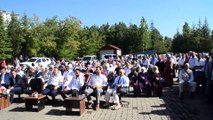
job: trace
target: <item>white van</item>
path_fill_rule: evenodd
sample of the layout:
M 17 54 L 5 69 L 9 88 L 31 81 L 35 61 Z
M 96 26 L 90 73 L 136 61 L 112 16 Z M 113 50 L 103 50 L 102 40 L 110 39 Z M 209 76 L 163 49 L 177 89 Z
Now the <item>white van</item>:
M 84 60 L 82 61 L 86 63 L 87 62 L 91 62 L 95 60 L 97 60 L 97 56 L 95 55 L 88 55 L 84 56 L 82 60 Z

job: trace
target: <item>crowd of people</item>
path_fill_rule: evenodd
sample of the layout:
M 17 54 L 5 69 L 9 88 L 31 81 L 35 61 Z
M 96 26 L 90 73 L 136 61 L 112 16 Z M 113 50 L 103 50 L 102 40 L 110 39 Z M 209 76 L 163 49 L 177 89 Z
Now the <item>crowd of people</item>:
M 55 97 L 60 94 L 63 99 L 69 96 L 85 95 L 89 104 L 87 108 L 91 108 L 94 104 L 96 110 L 100 109 L 100 96 L 105 95 L 104 99 L 105 103 L 103 107 L 110 107 L 110 98 L 112 95 L 112 100 L 114 104 L 111 108 L 116 110 L 121 108 L 121 97 L 126 94 L 128 94 L 130 88 L 133 88 L 133 95 L 136 97 L 141 96 L 148 97 L 157 96 L 161 97 L 162 93 L 163 87 L 171 87 L 174 83 L 173 78 L 177 77 L 179 88 L 179 95 L 180 99 L 184 99 L 184 90 L 189 87 L 192 98 L 196 92 L 201 92 L 206 95 L 209 102 L 211 102 L 213 97 L 212 93 L 213 85 L 213 56 L 209 54 L 190 52 L 188 53 L 157 55 L 158 54 L 149 55 L 145 55 L 139 58 L 134 58 L 125 56 L 114 58 L 110 58 L 105 61 L 97 61 L 99 60 L 85 62 L 78 60 L 67 63 L 62 60 L 53 61 L 50 66 L 20 66 L 17 63 L 13 66 L 4 64 L 1 68 L 0 81 L 1 85 L 0 86 L 10 90 L 10 101 L 13 102 L 14 93 L 19 95 L 23 93 L 32 95 L 35 91 L 39 94 L 49 95 L 45 98 L 49 100 L 48 96 L 52 96 L 52 104 L 55 104 Z M 93 103 L 91 96 L 96 97 L 95 103 Z

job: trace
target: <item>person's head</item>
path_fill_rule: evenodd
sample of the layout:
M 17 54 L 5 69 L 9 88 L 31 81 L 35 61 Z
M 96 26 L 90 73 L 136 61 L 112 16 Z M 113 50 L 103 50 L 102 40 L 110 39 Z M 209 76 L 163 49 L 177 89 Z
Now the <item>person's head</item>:
M 15 77 L 16 75 L 16 73 L 15 69 L 12 69 L 11 72 L 12 77 Z
M 95 71 L 95 72 L 97 75 L 101 74 L 101 70 L 102 70 L 101 66 L 96 66 Z
M 166 59 L 168 62 L 171 58 L 171 55 L 170 54 L 166 54 Z
M 45 67 L 44 69 L 45 71 L 49 71 L 49 67 Z
M 159 73 L 159 70 L 157 66 L 154 66 L 153 69 L 154 74 L 155 73 Z
M 85 64 L 86 68 L 91 68 L 91 64 L 92 63 L 88 62 Z
M 69 71 L 70 70 L 70 66 L 68 65 L 66 65 L 66 71 Z
M 142 73 L 146 73 L 147 71 L 145 67 L 141 67 L 141 71 Z
M 6 72 L 6 68 L 4 67 L 2 67 L 1 72 L 1 74 L 4 74 Z
M 40 67 L 38 66 L 37 67 L 36 65 L 35 70 L 37 73 L 40 69 Z
M 75 71 L 76 76 L 79 76 L 81 72 L 82 71 L 78 68 L 76 68 Z
M 119 76 L 123 76 L 125 72 L 125 70 L 124 69 L 120 69 L 119 72 Z
M 158 55 L 158 61 L 162 61 L 161 57 L 162 56 Z
M 53 72 L 55 76 L 57 76 L 59 72 L 58 68 L 56 67 L 54 67 Z
M 50 71 L 53 71 L 54 67 L 52 64 L 49 68 Z
M 191 67 L 190 66 L 189 63 L 185 63 L 184 65 L 184 69 L 187 70 Z

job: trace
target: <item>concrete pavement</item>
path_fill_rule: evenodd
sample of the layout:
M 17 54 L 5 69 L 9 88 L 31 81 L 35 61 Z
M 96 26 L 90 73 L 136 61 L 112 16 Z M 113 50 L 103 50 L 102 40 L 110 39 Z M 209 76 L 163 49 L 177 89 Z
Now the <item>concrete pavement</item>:
M 9 107 L 0 111 L 0 120 L 213 120 L 213 106 L 204 103 L 204 96 L 200 94 L 197 94 L 195 99 L 191 99 L 187 96 L 182 102 L 178 97 L 178 91 L 177 85 L 170 88 L 164 88 L 163 92 L 163 96 L 161 98 L 157 97 L 127 97 L 123 98 L 124 101 L 128 101 L 129 105 L 125 104 L 121 109 L 117 110 L 106 109 L 102 108 L 98 111 L 90 109 L 86 109 L 85 115 L 80 116 L 70 115 L 66 115 L 65 108 L 61 104 L 61 100 L 57 106 L 46 105 L 44 109 L 39 112 L 31 112 L 25 111 L 25 105 L 23 101 L 19 103 L 14 103 Z M 59 94 L 56 99 L 62 99 Z M 103 101 L 103 95 L 101 100 Z

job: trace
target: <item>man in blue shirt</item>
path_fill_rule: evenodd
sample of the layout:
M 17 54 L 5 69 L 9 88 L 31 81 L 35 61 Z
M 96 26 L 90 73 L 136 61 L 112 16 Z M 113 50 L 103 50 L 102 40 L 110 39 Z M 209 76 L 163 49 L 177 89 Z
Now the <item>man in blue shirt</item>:
M 111 108 L 114 110 L 120 109 L 121 107 L 119 97 L 118 95 L 123 93 L 127 93 L 128 92 L 129 82 L 130 81 L 128 77 L 125 74 L 125 73 L 124 69 L 120 69 L 119 72 L 119 76 L 116 77 L 115 80 L 110 89 L 108 89 L 106 93 L 105 98 L 106 103 L 102 106 L 106 107 L 109 106 L 109 102 L 111 94 L 113 95 L 113 100 L 115 104 L 115 106 Z

